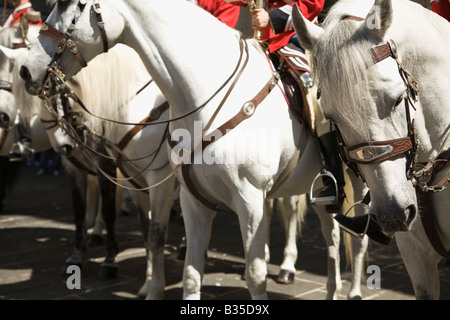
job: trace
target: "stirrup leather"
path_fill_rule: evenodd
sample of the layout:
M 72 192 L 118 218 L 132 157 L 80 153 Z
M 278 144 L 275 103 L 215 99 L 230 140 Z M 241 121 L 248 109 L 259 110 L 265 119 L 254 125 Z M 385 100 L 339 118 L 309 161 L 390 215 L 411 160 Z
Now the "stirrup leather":
M 313 204 L 324 205 L 337 204 L 338 200 L 338 195 L 339 189 L 337 181 L 333 174 L 331 172 L 324 169 L 324 170 L 319 173 L 312 182 L 309 195 L 310 195 L 310 203 Z M 333 180 L 335 187 L 336 192 L 335 195 L 331 196 L 323 197 L 315 197 L 313 191 L 314 193 L 314 189 L 316 181 L 320 178 L 325 176 L 329 177 Z

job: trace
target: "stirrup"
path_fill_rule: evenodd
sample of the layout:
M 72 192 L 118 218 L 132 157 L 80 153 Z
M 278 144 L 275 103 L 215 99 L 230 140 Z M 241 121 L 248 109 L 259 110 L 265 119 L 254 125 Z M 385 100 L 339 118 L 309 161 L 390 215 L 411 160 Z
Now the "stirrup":
M 310 192 L 310 203 L 312 204 L 325 205 L 336 204 L 338 201 L 338 195 L 339 189 L 338 184 L 336 179 L 332 173 L 326 170 L 324 170 L 317 175 L 313 181 L 311 185 Z M 334 196 L 320 197 L 314 197 L 313 194 L 315 184 L 317 180 L 321 177 L 325 177 L 326 176 L 330 177 L 333 181 L 335 185 L 336 194 Z

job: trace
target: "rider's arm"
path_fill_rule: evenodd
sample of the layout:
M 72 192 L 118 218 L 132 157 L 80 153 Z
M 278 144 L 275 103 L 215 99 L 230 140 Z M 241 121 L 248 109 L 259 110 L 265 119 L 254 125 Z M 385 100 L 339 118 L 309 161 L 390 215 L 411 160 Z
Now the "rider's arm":
M 323 9 L 325 0 L 300 0 L 271 11 L 269 14 L 272 27 L 275 34 L 276 34 L 293 29 L 292 18 L 291 20 L 293 5 L 296 4 L 302 13 L 304 17 L 311 21 L 315 19 L 322 10 Z

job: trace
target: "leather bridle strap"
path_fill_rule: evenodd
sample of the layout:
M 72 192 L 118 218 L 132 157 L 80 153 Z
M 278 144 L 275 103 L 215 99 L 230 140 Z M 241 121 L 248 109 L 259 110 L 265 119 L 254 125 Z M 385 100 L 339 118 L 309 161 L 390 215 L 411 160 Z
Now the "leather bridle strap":
M 62 53 L 66 47 L 74 54 L 75 58 L 78 62 L 82 68 L 87 67 L 87 63 L 84 59 L 79 52 L 77 47 L 74 41 L 70 39 L 71 33 L 69 33 L 70 29 L 65 33 L 59 31 L 50 25 L 44 22 L 39 33 L 48 36 L 58 41 L 57 48 L 53 60 L 51 64 L 56 61 L 58 61 Z
M 95 14 L 96 12 L 97 21 L 101 34 L 102 39 L 103 43 L 103 50 L 104 52 L 108 52 L 108 48 L 109 48 L 108 42 L 106 34 L 105 26 L 101 13 L 100 4 L 98 0 L 95 0 L 93 6 Z
M 76 59 L 83 68 L 87 66 L 87 62 L 85 60 L 81 55 L 78 50 L 76 43 L 71 39 L 77 20 L 78 16 L 82 14 L 86 6 L 86 1 L 79 1 L 78 4 L 79 13 L 75 14 L 70 26 L 65 33 L 62 32 L 45 22 L 43 24 L 40 31 L 40 34 L 46 35 L 54 39 L 58 42 L 56 51 L 52 61 L 50 64 L 51 65 L 55 62 L 59 61 L 60 57 L 62 53 L 66 47 L 73 53 Z M 103 43 L 103 51 L 107 52 L 109 47 L 104 24 L 98 0 L 96 0 L 93 5 L 94 11 L 96 14 L 98 25 L 100 30 Z

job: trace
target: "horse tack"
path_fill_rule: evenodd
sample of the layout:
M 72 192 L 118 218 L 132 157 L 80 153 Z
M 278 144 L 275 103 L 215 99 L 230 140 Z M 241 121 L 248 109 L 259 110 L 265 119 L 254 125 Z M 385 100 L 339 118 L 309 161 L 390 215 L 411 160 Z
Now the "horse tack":
M 260 104 L 268 95 L 278 82 L 278 78 L 274 75 L 260 91 L 256 94 L 254 98 L 246 102 L 237 114 L 216 129 L 222 133 L 217 139 L 212 139 L 212 134 L 205 136 L 202 135 L 202 151 L 209 145 L 222 137 L 237 126 L 243 121 L 251 117 L 255 113 L 257 108 Z M 190 192 L 203 204 L 210 209 L 217 210 L 217 207 L 199 193 L 195 187 L 190 176 L 190 164 L 183 164 L 181 166 L 183 178 Z M 172 148 L 176 145 L 172 140 L 168 139 L 169 146 Z M 191 148 L 191 158 L 193 157 L 195 148 Z M 212 123 L 212 118 L 208 123 Z
M 87 2 L 86 0 L 80 0 L 77 5 L 78 12 L 76 12 L 72 20 L 71 25 L 64 34 L 46 22 L 44 22 L 39 33 L 51 37 L 57 41 L 57 46 L 54 57 L 50 63 L 49 68 L 53 64 L 57 65 L 61 55 L 65 48 L 68 48 L 82 67 L 86 67 L 87 63 L 81 55 L 75 42 L 71 38 L 73 32 L 78 18 L 85 9 Z M 107 53 L 109 46 L 105 28 L 101 12 L 100 4 L 97 0 L 95 0 L 92 6 L 97 18 L 97 23 L 99 27 L 103 44 L 103 51 Z

